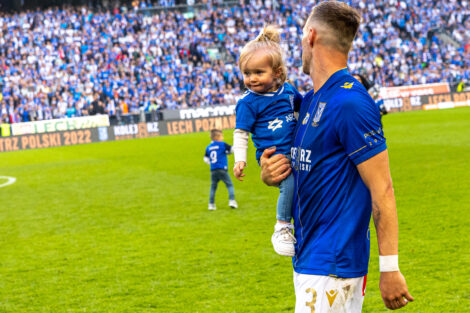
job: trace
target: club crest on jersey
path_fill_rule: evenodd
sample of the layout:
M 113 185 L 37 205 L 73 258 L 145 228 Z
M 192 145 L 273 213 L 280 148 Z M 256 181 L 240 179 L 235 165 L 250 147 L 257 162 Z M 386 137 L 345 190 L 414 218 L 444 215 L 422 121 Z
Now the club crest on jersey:
M 313 127 L 317 127 L 325 107 L 327 103 L 323 102 L 320 102 L 316 113 L 313 120 L 312 125 Z
M 302 125 L 308 124 L 307 123 L 310 116 L 308 112 L 302 122 Z
M 346 82 L 341 86 L 339 86 L 345 89 L 351 89 L 353 86 L 354 82 Z
M 283 120 L 281 120 L 277 118 L 274 120 L 269 122 L 268 129 L 270 129 L 274 132 L 276 129 L 281 128 L 282 128 Z

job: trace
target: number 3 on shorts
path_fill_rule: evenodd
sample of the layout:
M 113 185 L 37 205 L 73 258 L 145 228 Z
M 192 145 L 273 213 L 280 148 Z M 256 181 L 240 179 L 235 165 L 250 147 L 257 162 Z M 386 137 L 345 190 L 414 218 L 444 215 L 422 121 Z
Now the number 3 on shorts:
M 315 305 L 317 297 L 317 293 L 316 293 L 315 289 L 311 288 L 309 288 L 305 291 L 308 293 L 311 293 L 312 295 L 312 301 L 308 302 L 308 300 L 305 305 L 311 308 L 311 313 L 314 313 L 315 311 Z

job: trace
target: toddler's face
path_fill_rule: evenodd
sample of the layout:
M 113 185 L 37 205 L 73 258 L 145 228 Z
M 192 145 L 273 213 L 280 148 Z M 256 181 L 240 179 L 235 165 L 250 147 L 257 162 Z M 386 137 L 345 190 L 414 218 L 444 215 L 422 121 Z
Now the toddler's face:
M 246 63 L 243 72 L 244 83 L 246 87 L 255 92 L 259 93 L 263 93 L 275 91 L 279 86 L 277 86 L 276 81 L 279 76 L 279 74 L 274 73 L 268 57 L 263 51 L 259 51 L 254 53 L 251 57 Z

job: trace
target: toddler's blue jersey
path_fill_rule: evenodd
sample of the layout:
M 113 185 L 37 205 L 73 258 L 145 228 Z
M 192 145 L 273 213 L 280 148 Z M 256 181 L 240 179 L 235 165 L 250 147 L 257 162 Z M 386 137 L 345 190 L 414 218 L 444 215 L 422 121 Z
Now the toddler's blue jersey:
M 208 145 L 206 149 L 205 156 L 209 158 L 210 162 L 211 170 L 222 169 L 227 170 L 228 168 L 227 154 L 231 154 L 231 146 L 225 142 L 217 141 L 212 141 L 210 145 Z
M 291 85 L 286 83 L 275 92 L 260 94 L 250 90 L 246 91 L 238 102 L 235 109 L 236 113 L 236 128 L 245 130 L 251 133 L 253 142 L 256 148 L 256 159 L 259 160 L 264 150 L 269 147 L 276 146 L 276 153 L 289 154 L 296 122 L 294 115 L 294 110 L 297 112 L 302 100 L 302 95 Z
M 311 91 L 305 95 L 301 107 L 292 149 L 292 164 L 296 187 L 293 204 L 296 244 L 296 255 L 293 259 L 294 270 L 299 273 L 318 275 L 329 275 L 347 278 L 367 275 L 369 257 L 371 202 L 370 192 L 363 182 L 356 166 L 386 149 L 378 107 L 361 84 L 344 69 L 334 73 L 315 94 Z

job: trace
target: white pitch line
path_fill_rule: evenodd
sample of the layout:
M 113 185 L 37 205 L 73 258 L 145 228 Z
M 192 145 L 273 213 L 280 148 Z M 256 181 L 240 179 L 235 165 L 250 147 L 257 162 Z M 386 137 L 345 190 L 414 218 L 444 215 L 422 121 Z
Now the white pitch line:
M 0 188 L 3 187 L 10 185 L 16 182 L 16 178 L 15 177 L 1 176 L 0 175 L 0 180 L 6 179 L 8 181 L 2 184 L 0 184 Z

